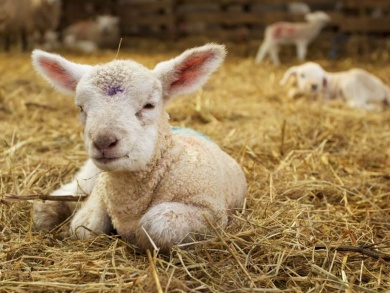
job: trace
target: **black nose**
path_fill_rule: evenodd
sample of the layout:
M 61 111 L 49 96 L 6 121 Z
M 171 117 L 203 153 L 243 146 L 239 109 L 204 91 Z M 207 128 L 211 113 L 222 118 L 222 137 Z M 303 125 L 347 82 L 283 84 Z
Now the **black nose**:
M 317 90 L 318 86 L 319 85 L 313 84 L 312 83 L 312 87 L 311 85 L 313 91 Z
M 98 136 L 94 141 L 93 143 L 95 147 L 99 150 L 106 150 L 114 148 L 117 144 L 118 140 L 115 136 L 111 135 L 101 135 L 103 136 Z

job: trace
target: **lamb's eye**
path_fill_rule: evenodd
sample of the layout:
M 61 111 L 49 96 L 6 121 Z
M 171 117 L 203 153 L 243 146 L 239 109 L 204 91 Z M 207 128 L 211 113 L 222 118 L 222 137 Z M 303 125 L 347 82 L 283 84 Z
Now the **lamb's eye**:
M 84 113 L 84 109 L 83 107 L 78 105 L 80 111 L 79 116 L 81 123 L 85 124 L 87 117 L 87 115 L 85 111 Z
M 154 109 L 155 107 L 153 104 L 149 103 L 148 103 L 144 105 L 143 108 L 144 109 Z
M 145 114 L 149 112 L 149 111 L 154 109 L 155 107 L 156 106 L 150 103 L 148 103 L 144 105 L 141 110 L 136 113 L 136 115 L 138 119 L 142 119 L 144 113 Z

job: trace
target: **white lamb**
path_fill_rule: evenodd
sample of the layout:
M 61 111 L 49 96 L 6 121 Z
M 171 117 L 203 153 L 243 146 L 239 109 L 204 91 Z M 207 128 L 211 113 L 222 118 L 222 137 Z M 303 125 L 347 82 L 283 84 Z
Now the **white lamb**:
M 71 221 L 70 231 L 83 239 L 95 236 L 90 230 L 99 233 L 109 233 L 113 228 L 127 241 L 138 244 L 142 249 L 152 248 L 151 240 L 164 252 L 174 245 L 188 241 L 210 230 L 207 219 L 220 229 L 226 227 L 229 214 L 242 206 L 246 192 L 246 179 L 238 163 L 206 137 L 192 130 L 171 128 L 165 106 L 173 97 L 194 92 L 202 86 L 223 61 L 226 53 L 224 46 L 210 44 L 188 50 L 176 58 L 159 63 L 152 71 L 131 60 L 116 60 L 102 65 L 92 66 L 73 63 L 57 55 L 35 50 L 32 56 L 35 69 L 61 92 L 75 94 L 75 102 L 81 111 L 80 115 L 84 128 L 85 147 L 90 158 L 73 181 L 53 194 L 75 194 L 85 192 L 90 194 L 83 206 L 75 213 Z M 35 202 L 34 207 L 34 222 L 38 229 L 50 230 L 71 215 L 74 207 L 62 202 Z
M 102 48 L 116 48 L 118 45 L 120 40 L 119 27 L 119 18 L 111 15 L 103 15 L 101 16 L 97 16 L 96 20 L 84 21 L 76 23 L 64 29 L 63 33 L 64 45 L 69 49 L 90 53 Z
M 295 23 L 289 22 L 278 22 L 266 27 L 264 35 L 264 40 L 259 48 L 254 62 L 257 64 L 261 63 L 267 54 L 269 54 L 274 64 L 279 66 L 280 62 L 278 54 L 281 45 L 292 44 L 296 45 L 298 60 L 305 60 L 308 45 L 317 37 L 324 26 L 330 22 L 330 17 L 325 13 L 321 11 L 305 14 L 306 22 Z
M 357 107 L 369 110 L 377 109 L 384 104 L 390 104 L 390 90 L 388 86 L 382 82 L 379 78 L 364 70 L 355 68 L 345 71 L 334 73 L 327 72 L 318 64 L 311 61 L 299 66 L 293 66 L 286 71 L 280 83 L 281 86 L 285 85 L 291 76 L 295 76 L 297 85 L 297 89 L 293 89 L 289 92 L 290 98 L 297 95 L 314 96 L 321 96 L 323 100 L 338 99 L 338 98 L 345 99 L 351 107 Z

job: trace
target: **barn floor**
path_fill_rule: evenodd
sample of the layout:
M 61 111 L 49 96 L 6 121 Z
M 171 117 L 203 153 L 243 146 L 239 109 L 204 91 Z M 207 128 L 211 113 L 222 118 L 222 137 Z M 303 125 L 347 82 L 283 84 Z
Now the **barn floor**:
M 280 88 L 278 82 L 286 69 L 297 63 L 288 48 L 281 57 L 285 64 L 277 68 L 267 62 L 260 66 L 252 64 L 257 44 L 241 45 L 228 44 L 229 55 L 225 63 L 201 91 L 192 95 L 178 98 L 168 106 L 172 124 L 191 127 L 208 135 L 243 166 L 248 182 L 248 195 L 243 211 L 235 214 L 226 231 L 218 231 L 218 235 L 184 249 L 174 248 L 170 256 L 157 255 L 149 257 L 115 236 L 100 236 L 93 241 L 80 241 L 62 237 L 57 231 L 50 234 L 34 231 L 31 219 L 31 204 L 27 202 L 6 202 L 4 195 L 48 194 L 62 183 L 67 182 L 86 159 L 77 109 L 71 97 L 56 93 L 32 69 L 29 53 L 0 53 L 0 187 L 2 198 L 0 205 L 0 292 L 131 292 L 390 292 L 390 108 L 378 113 L 349 108 L 341 101 L 325 104 L 303 98 L 289 100 L 286 88 Z M 309 57 L 330 71 L 347 69 L 352 66 L 366 68 L 390 84 L 390 68 L 388 48 L 379 46 L 364 61 L 358 53 L 338 61 L 327 61 L 324 54 L 314 48 Z M 151 68 L 158 62 L 176 56 L 184 47 L 204 44 L 199 40 L 165 44 L 138 40 L 137 44 L 130 44 L 119 52 L 119 58 L 131 58 Z M 117 51 L 104 51 L 90 56 L 64 52 L 65 56 L 75 61 L 94 64 L 114 59 Z

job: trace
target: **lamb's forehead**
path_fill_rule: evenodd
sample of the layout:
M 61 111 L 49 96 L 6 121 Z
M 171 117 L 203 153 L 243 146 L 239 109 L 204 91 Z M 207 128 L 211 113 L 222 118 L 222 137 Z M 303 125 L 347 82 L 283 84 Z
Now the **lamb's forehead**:
M 90 88 L 92 87 L 105 95 L 111 96 L 125 92 L 140 92 L 151 91 L 158 88 L 159 84 L 158 80 L 154 74 L 146 67 L 132 60 L 116 60 L 104 64 L 95 66 L 81 79 L 79 88 Z

